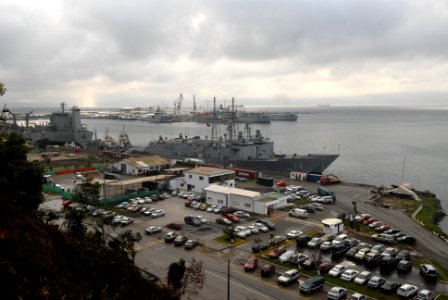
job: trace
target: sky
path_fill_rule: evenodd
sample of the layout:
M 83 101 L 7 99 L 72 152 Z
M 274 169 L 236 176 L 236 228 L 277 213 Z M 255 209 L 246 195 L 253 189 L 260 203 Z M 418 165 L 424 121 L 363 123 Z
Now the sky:
M 0 0 L 0 81 L 4 82 L 8 90 L 0 101 L 11 106 L 57 106 L 61 101 L 82 107 L 145 107 L 158 105 L 171 107 L 182 92 L 184 99 L 183 106 L 192 106 L 192 96 L 196 96 L 198 106 L 206 106 L 215 96 L 218 102 L 235 98 L 237 103 L 250 106 L 379 105 L 448 105 L 448 1 L 444 0 L 295 0 L 287 1 L 217 0 L 213 1 L 89 0 Z

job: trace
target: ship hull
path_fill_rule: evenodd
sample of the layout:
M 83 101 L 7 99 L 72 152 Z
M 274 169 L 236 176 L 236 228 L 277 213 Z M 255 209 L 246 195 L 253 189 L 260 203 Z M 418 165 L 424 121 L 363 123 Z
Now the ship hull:
M 74 142 L 79 144 L 83 144 L 87 143 L 91 140 L 93 136 L 93 132 L 89 131 L 74 132 L 57 132 L 47 131 L 46 132 L 44 128 L 42 131 L 36 130 L 31 130 L 33 131 L 27 130 L 17 132 L 21 134 L 26 138 L 32 140 L 40 140 L 47 139 L 52 142 L 57 143 L 69 143 Z
M 295 171 L 307 173 L 314 173 L 321 174 L 340 156 L 336 154 L 321 155 L 319 154 L 308 154 L 310 155 L 299 156 L 288 158 L 281 158 L 269 160 L 226 160 L 210 158 L 205 158 L 205 162 L 224 165 L 226 166 L 233 165 L 234 167 L 253 170 L 263 172 L 285 174 Z

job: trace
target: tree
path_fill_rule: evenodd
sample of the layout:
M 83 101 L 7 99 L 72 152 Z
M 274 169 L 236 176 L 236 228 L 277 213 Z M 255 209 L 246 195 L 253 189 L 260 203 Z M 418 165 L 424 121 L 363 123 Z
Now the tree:
M 235 229 L 235 227 L 232 223 L 231 225 L 227 226 L 223 229 L 224 234 L 226 234 L 229 238 L 231 240 L 235 239 L 237 237 Z
M 2 96 L 6 93 L 7 89 L 5 87 L 4 83 L 0 81 L 0 96 Z
M 175 262 L 173 263 L 169 266 L 168 275 L 168 283 L 176 293 L 179 291 L 182 286 L 181 282 L 185 273 L 186 268 L 185 265 L 185 260 L 181 259 L 180 258 L 179 262 Z
M 177 295 L 180 299 L 180 296 L 185 295 L 191 300 L 193 296 L 197 296 L 203 288 L 205 282 L 206 276 L 204 270 L 202 261 L 197 261 L 193 258 L 191 262 L 187 268 L 185 265 L 185 260 L 181 259 L 177 262 L 171 264 L 169 268 L 168 275 L 168 282 L 169 286 L 173 289 L 175 295 Z
M 93 182 L 92 178 L 88 177 L 81 182 L 83 183 L 78 184 L 74 190 L 73 196 L 72 197 L 73 201 L 83 204 L 87 205 L 88 204 L 97 205 L 100 197 L 100 192 L 101 188 L 99 183 L 97 182 Z
M 135 243 L 141 242 L 142 236 L 140 233 L 133 234 L 131 230 L 126 230 L 118 235 L 116 238 L 112 238 L 109 242 L 109 247 L 113 248 L 114 249 L 120 250 L 127 260 L 128 259 L 134 262 L 136 253 L 135 247 Z
M 206 275 L 204 270 L 202 261 L 197 261 L 193 258 L 191 262 L 187 268 L 186 268 L 182 282 L 182 286 L 180 294 L 183 295 L 187 295 L 188 299 L 191 299 L 191 297 L 197 296 L 203 288 L 206 279 Z
M 12 133 L 1 138 L 0 143 L 0 189 L 5 197 L 2 197 L 10 204 L 18 204 L 21 208 L 36 211 L 39 205 L 43 200 L 42 191 L 43 171 L 38 162 L 29 162 L 26 158 L 27 148 L 23 137 L 16 133 Z

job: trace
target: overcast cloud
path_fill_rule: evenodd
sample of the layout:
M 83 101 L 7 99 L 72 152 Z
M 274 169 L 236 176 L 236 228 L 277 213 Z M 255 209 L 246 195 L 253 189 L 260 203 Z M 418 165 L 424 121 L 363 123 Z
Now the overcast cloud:
M 108 107 L 170 105 L 181 91 L 190 106 L 193 93 L 201 104 L 215 96 L 219 99 L 230 99 L 233 95 L 241 105 L 313 105 L 320 104 L 343 105 L 426 104 L 431 105 L 448 105 L 448 2 L 444 0 L 387 0 L 239 1 L 167 1 L 129 0 L 125 1 L 101 0 L 50 0 L 32 1 L 0 0 L 0 80 L 6 84 L 8 91 L 0 100 L 11 106 L 56 106 L 63 100 L 71 105 Z

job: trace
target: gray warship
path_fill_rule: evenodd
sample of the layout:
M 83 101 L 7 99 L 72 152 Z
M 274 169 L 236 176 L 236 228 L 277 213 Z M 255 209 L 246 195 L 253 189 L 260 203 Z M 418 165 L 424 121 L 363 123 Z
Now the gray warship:
M 261 135 L 260 130 L 256 130 L 253 136 L 250 124 L 245 124 L 243 131 L 238 131 L 235 122 L 228 123 L 225 134 L 219 137 L 217 133 L 217 122 L 211 122 L 211 137 L 202 138 L 198 136 L 192 137 L 185 137 L 181 135 L 175 139 L 168 139 L 160 136 L 158 140 L 149 142 L 144 152 L 148 154 L 155 154 L 170 158 L 183 160 L 187 158 L 192 159 L 196 159 L 205 163 L 217 164 L 226 166 L 233 165 L 234 167 L 266 172 L 288 174 L 292 171 L 298 171 L 306 173 L 315 173 L 320 174 L 334 162 L 339 156 L 338 154 L 326 154 L 288 155 L 276 155 L 274 151 L 274 143 L 267 138 Z M 216 110 L 214 107 L 214 120 L 216 120 Z M 235 119 L 234 112 L 231 119 Z
M 18 133 L 31 140 L 38 140 L 47 139 L 51 142 L 61 144 L 74 142 L 81 145 L 84 145 L 91 141 L 93 135 L 93 131 L 88 131 L 86 125 L 81 123 L 80 109 L 74 105 L 69 112 L 65 111 L 65 103 L 61 103 L 61 112 L 53 112 L 50 116 L 50 122 L 44 125 L 32 124 L 29 123 L 29 116 L 31 113 L 26 114 L 25 125 L 21 125 L 17 124 L 16 118 L 15 114 L 5 107 L 2 109 L 2 119 L 5 120 L 7 114 L 12 115 L 13 119 L 13 123 L 11 124 L 5 122 L 3 125 L 6 131 Z

